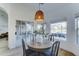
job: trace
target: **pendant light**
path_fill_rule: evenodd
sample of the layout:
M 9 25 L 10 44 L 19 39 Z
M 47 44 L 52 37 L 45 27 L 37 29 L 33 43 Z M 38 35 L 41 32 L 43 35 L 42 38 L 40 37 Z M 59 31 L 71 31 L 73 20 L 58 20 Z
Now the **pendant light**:
M 39 10 L 36 11 L 35 17 L 35 21 L 40 22 L 44 21 L 44 14 L 42 10 L 40 10 L 40 4 L 44 4 L 43 3 L 39 3 Z

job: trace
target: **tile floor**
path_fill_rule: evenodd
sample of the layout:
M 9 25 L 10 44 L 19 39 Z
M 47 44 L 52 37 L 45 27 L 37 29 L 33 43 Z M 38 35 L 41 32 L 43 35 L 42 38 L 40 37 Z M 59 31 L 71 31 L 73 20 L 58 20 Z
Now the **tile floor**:
M 23 55 L 22 48 L 22 47 L 17 48 L 13 49 L 9 50 L 11 49 L 8 49 L 8 41 L 4 38 L 5 39 L 0 39 L 0 56 L 22 56 Z M 57 55 L 62 56 L 72 56 L 74 55 L 69 52 L 62 49 L 59 49 L 59 54 Z

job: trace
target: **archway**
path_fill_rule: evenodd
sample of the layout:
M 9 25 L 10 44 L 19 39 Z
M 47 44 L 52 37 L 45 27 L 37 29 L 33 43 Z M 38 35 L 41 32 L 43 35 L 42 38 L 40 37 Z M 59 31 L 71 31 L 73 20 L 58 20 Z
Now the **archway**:
M 0 8 L 0 54 L 1 54 L 6 50 L 8 49 L 8 15 L 6 11 L 1 7 Z

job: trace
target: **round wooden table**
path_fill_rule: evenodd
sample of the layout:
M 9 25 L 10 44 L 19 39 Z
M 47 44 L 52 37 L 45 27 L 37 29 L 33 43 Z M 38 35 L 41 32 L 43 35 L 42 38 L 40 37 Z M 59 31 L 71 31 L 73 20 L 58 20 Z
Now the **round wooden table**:
M 42 43 L 36 42 L 30 42 L 26 45 L 28 45 L 28 48 L 39 53 L 37 54 L 40 55 L 40 53 L 51 48 L 53 44 L 53 42 L 46 42 Z

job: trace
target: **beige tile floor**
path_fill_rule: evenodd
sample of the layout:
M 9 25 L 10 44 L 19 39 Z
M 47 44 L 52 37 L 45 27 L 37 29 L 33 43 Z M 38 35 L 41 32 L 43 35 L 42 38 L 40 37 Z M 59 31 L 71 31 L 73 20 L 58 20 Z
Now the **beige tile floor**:
M 7 42 L 6 38 L 2 38 L 4 39 L 0 39 L 0 55 L 7 50 L 8 50 L 8 40 Z
M 5 39 L 0 39 L 0 56 L 22 56 L 23 55 L 22 48 L 22 47 L 17 48 L 13 49 L 9 50 L 11 49 L 8 49 L 8 41 L 4 38 Z M 62 49 L 59 49 L 59 54 L 57 55 L 62 56 L 72 56 L 74 55 Z

